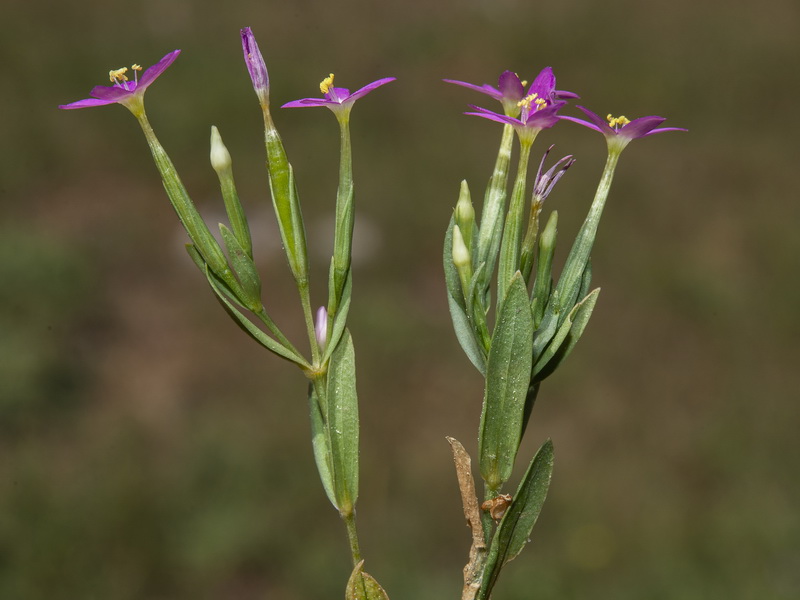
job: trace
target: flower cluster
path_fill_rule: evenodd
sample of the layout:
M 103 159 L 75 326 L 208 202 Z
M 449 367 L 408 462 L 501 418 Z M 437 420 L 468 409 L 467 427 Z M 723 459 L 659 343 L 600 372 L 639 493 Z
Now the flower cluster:
M 657 128 L 666 119 L 656 116 L 650 116 L 629 120 L 625 117 L 607 117 L 607 122 L 593 112 L 581 106 L 577 106 L 589 117 L 588 121 L 574 117 L 557 114 L 567 104 L 567 100 L 579 98 L 577 94 L 566 91 L 556 90 L 556 80 L 551 67 L 546 67 L 535 78 L 526 93 L 525 84 L 516 73 L 507 70 L 500 75 L 497 87 L 486 84 L 480 86 L 466 82 L 448 79 L 443 81 L 478 91 L 502 103 L 503 114 L 470 104 L 473 110 L 464 114 L 484 118 L 513 126 L 520 138 L 530 140 L 541 130 L 552 127 L 560 120 L 569 120 L 598 131 L 606 137 L 610 149 L 620 151 L 633 139 L 667 131 L 687 131 L 682 128 Z

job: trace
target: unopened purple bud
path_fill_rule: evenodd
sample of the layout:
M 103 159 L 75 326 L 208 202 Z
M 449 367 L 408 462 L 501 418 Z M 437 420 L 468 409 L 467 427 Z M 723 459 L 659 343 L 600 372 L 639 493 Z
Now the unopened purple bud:
M 315 328 L 315 333 L 316 339 L 319 345 L 320 349 L 324 349 L 327 341 L 327 326 L 328 318 L 326 306 L 321 306 L 316 313 Z
M 243 51 L 245 60 L 253 85 L 255 91 L 263 108 L 267 107 L 269 103 L 269 77 L 266 65 L 254 36 L 250 27 L 246 27 L 241 30 L 241 35 Z

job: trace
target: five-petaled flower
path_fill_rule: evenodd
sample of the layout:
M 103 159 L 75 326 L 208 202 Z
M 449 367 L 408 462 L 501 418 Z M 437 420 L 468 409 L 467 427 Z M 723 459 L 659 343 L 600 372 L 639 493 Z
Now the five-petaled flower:
M 630 120 L 624 116 L 614 117 L 610 114 L 604 119 L 595 113 L 581 106 L 577 106 L 588 116 L 589 121 L 560 114 L 558 118 L 575 122 L 600 132 L 605 136 L 610 151 L 621 152 L 632 140 L 668 131 L 688 131 L 687 129 L 674 127 L 658 128 L 666 119 L 659 116 L 648 116 Z
M 332 110 L 338 118 L 347 118 L 354 102 L 379 87 L 397 79 L 393 77 L 379 79 L 369 84 L 352 93 L 346 88 L 333 87 L 334 74 L 331 74 L 320 83 L 320 89 L 324 98 L 305 98 L 289 102 L 283 105 L 282 108 L 291 108 L 325 106 Z
M 516 118 L 521 112 L 520 102 L 526 97 L 525 90 L 525 82 L 520 80 L 519 76 L 514 72 L 507 70 L 500 75 L 497 88 L 487 84 L 481 86 L 457 80 L 444 79 L 445 82 L 452 83 L 487 95 L 499 101 L 503 104 L 505 115 Z M 546 81 L 551 81 L 552 85 L 548 92 L 549 96 L 545 100 L 555 101 L 580 97 L 572 92 L 555 90 L 555 79 L 551 67 L 546 67 L 536 78 L 530 88 L 527 95 L 543 92 L 541 84 Z
M 126 75 L 128 68 L 123 68 L 109 71 L 109 77 L 114 85 L 108 86 L 95 86 L 90 93 L 90 98 L 59 106 L 62 109 L 75 109 L 107 105 L 117 103 L 127 107 L 135 115 L 139 116 L 143 111 L 143 95 L 146 90 L 174 61 L 180 53 L 180 50 L 174 50 L 163 57 L 159 62 L 145 70 L 141 77 L 136 76 L 142 68 L 138 65 L 133 65 L 134 80 L 130 81 Z
M 518 100 L 516 104 L 519 110 L 518 118 L 505 114 L 499 114 L 484 108 L 471 105 L 475 112 L 468 112 L 464 114 L 481 117 L 502 123 L 513 125 L 521 140 L 530 143 L 541 130 L 551 127 L 558 122 L 558 110 L 566 104 L 565 98 L 578 97 L 574 94 L 555 90 L 555 77 L 551 68 L 546 66 L 537 76 L 529 88 L 527 95 Z M 507 90 L 515 89 L 514 95 L 519 91 L 513 81 L 505 84 Z M 512 95 L 502 97 L 502 101 L 505 107 Z M 485 92 L 495 97 L 493 93 Z

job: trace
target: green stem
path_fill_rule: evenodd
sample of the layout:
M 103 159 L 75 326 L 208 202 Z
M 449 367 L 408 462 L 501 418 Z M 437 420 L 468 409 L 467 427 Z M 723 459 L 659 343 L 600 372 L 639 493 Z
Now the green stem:
M 590 256 L 600 220 L 609 192 L 621 150 L 614 150 L 610 149 L 604 170 L 591 206 L 567 258 L 562 272 L 553 294 L 559 304 L 554 312 L 567 314 L 559 309 L 565 307 L 572 307 L 576 301 L 581 279 Z
M 354 567 L 362 560 L 358 537 L 356 527 L 355 516 L 355 512 L 353 511 L 345 515 L 342 515 L 342 519 L 344 520 L 347 530 L 351 554 Z

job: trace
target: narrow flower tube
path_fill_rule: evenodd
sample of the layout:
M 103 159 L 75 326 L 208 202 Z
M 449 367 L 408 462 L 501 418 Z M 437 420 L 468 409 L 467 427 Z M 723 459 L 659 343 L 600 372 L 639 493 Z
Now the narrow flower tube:
M 525 138 L 520 138 L 520 152 L 518 170 L 511 198 L 504 228 L 498 270 L 498 288 L 497 309 L 500 310 L 507 289 L 514 275 L 520 268 L 520 241 L 522 236 L 524 221 L 524 201 L 529 157 L 532 140 L 529 141 Z

